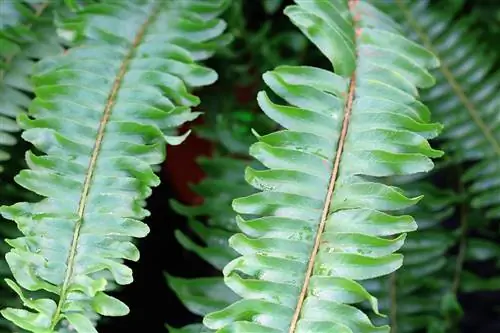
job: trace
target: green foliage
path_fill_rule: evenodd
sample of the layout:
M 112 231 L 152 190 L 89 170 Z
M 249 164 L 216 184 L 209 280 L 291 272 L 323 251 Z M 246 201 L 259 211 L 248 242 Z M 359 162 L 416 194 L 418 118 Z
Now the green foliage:
M 17 116 L 25 112 L 31 100 L 29 95 L 33 90 L 30 78 L 34 62 L 39 59 L 62 52 L 62 48 L 56 36 L 51 20 L 50 12 L 57 7 L 56 3 L 49 6 L 48 2 L 36 1 L 32 7 L 18 2 L 2 0 L 1 4 L 0 23 L 1 27 L 0 34 L 0 99 L 2 103 L 0 110 L 0 173 L 3 169 L 3 163 L 9 159 L 12 154 L 5 148 L 14 145 L 19 141 L 15 134 L 21 130 L 15 120 Z
M 259 86 L 263 83 L 260 78 L 261 73 L 283 64 L 295 65 L 299 64 L 310 54 L 307 39 L 280 15 L 276 12 L 284 2 L 280 0 L 262 0 L 258 1 L 232 0 L 231 5 L 225 14 L 229 29 L 235 40 L 219 56 L 219 61 L 213 65 L 222 78 L 226 78 L 229 87 L 222 86 L 224 80 L 218 86 L 229 90 L 236 84 L 240 86 Z M 267 19 L 255 27 L 256 23 L 247 17 L 247 13 L 256 10 L 264 10 L 267 15 Z M 227 66 L 227 61 L 231 61 L 231 66 Z
M 242 332 L 347 333 L 368 332 L 415 333 L 419 332 L 450 333 L 462 331 L 461 322 L 468 314 L 460 296 L 500 290 L 500 247 L 497 242 L 500 213 L 500 138 L 498 59 L 495 43 L 498 33 L 498 4 L 465 0 L 407 1 L 333 0 L 257 1 L 235 0 L 0 0 L 0 206 L 0 266 L 0 304 L 1 310 L 0 332 L 67 333 L 93 333 L 101 316 L 124 316 L 130 309 L 110 294 L 134 279 L 126 261 L 140 259 L 136 240 L 148 234 L 146 200 L 161 178 L 155 173 L 166 158 L 166 144 L 179 145 L 190 132 L 180 133 L 177 127 L 198 117 L 198 105 L 206 114 L 204 126 L 194 128 L 198 135 L 212 141 L 217 146 L 211 157 L 197 159 L 207 177 L 191 187 L 204 201 L 195 207 L 171 200 L 173 210 L 187 219 L 187 225 L 174 233 L 179 244 L 211 265 L 215 276 L 188 278 L 166 274 L 167 283 L 188 310 L 203 318 L 202 322 L 168 330 L 174 333 Z
M 11 272 L 6 261 L 2 260 L 0 262 L 0 306 L 4 308 L 8 306 L 19 306 L 17 298 L 10 288 L 5 284 L 4 279 L 11 278 Z M 19 233 L 15 225 L 9 224 L 0 217 L 0 222 L 1 226 L 0 231 L 0 253 L 2 257 L 8 252 L 9 248 L 8 244 L 5 241 L 5 239 L 12 238 L 19 236 Z M 23 192 L 21 192 L 16 188 L 10 184 L 0 180 L 0 187 L 2 195 L 1 198 L 3 204 L 11 204 L 21 200 L 25 200 L 28 198 L 22 197 Z M 11 333 L 14 329 L 13 324 L 1 317 L 0 322 L 0 333 Z
M 244 234 L 237 234 L 229 239 L 230 246 L 242 255 L 228 264 L 223 271 L 226 284 L 243 298 L 225 309 L 205 316 L 204 325 L 219 332 L 304 332 L 308 331 L 335 332 L 388 332 L 389 326 L 375 327 L 364 313 L 352 305 L 365 300 L 371 302 L 374 312 L 378 313 L 376 302 L 356 280 L 360 281 L 388 274 L 402 266 L 402 256 L 393 253 L 403 245 L 405 233 L 417 229 L 411 216 L 393 214 L 416 203 L 419 197 L 408 198 L 397 188 L 383 184 L 375 178 L 426 172 L 432 169 L 431 157 L 441 157 L 441 152 L 432 149 L 425 139 L 435 137 L 441 127 L 429 123 L 429 111 L 416 99 L 418 87 L 429 87 L 435 82 L 426 69 L 439 64 L 429 52 L 399 35 L 395 23 L 364 1 L 349 5 L 345 2 L 296 1 L 297 5 L 287 7 L 285 11 L 292 21 L 320 50 L 329 60 L 336 73 L 313 67 L 280 67 L 263 75 L 264 81 L 274 93 L 291 105 L 287 106 L 275 104 L 266 92 L 259 92 L 258 101 L 263 112 L 287 129 L 259 137 L 258 142 L 251 146 L 249 153 L 269 169 L 264 170 L 246 169 L 245 180 L 261 192 L 235 200 L 232 205 L 238 214 L 237 223 Z
M 451 217 L 454 212 L 453 204 L 460 199 L 451 191 L 437 189 L 433 185 L 422 182 L 404 186 L 408 187 L 407 192 L 417 194 L 423 194 L 424 198 L 417 205 L 410 208 L 407 213 L 414 217 L 418 226 L 418 231 L 410 234 L 401 250 L 404 257 L 404 264 L 402 268 L 388 277 L 369 281 L 365 285 L 368 290 L 376 296 L 379 301 L 381 312 L 388 314 L 388 318 L 376 318 L 377 321 L 391 324 L 391 330 L 395 332 L 417 332 L 441 320 L 440 301 L 444 293 L 448 292 L 452 283 L 454 267 L 450 267 L 445 255 L 457 240 L 457 235 L 449 232 L 440 225 L 441 222 Z
M 485 209 L 487 218 L 500 218 L 500 147 L 500 119 L 498 115 L 499 100 L 497 94 L 500 84 L 497 72 L 492 69 L 497 58 L 496 52 L 487 49 L 491 46 L 480 39 L 481 31 L 472 27 L 474 21 L 471 17 L 455 18 L 453 12 L 429 8 L 426 0 L 413 3 L 398 0 L 398 12 L 402 22 L 406 22 L 409 37 L 423 44 L 441 60 L 441 66 L 433 72 L 437 80 L 436 87 L 422 94 L 422 98 L 433 111 L 434 118 L 446 126 L 440 138 L 447 141 L 442 144 L 442 148 L 453 162 L 458 163 L 467 161 L 476 162 L 474 166 L 466 171 L 463 176 L 463 181 L 469 185 L 468 190 L 472 196 L 471 205 L 476 208 Z
M 16 122 L 16 117 L 25 113 L 30 102 L 33 91 L 30 77 L 34 63 L 40 59 L 62 52 L 62 46 L 56 35 L 52 22 L 52 13 L 62 7 L 57 1 L 48 2 L 34 1 L 25 4 L 11 1 L 2 1 L 0 15 L 0 65 L 0 99 L 2 103 L 0 110 L 0 174 L 6 165 L 9 171 L 1 175 L 0 184 L 0 204 L 12 204 L 19 201 L 33 199 L 31 195 L 6 181 L 22 167 L 22 157 L 19 153 L 20 146 L 19 137 L 20 128 Z M 20 305 L 15 294 L 4 282 L 4 278 L 11 278 L 11 272 L 6 261 L 0 260 L 0 271 L 1 284 L 0 293 L 0 308 Z M 4 239 L 11 239 L 19 236 L 19 232 L 14 224 L 8 223 L 0 217 L 0 253 L 3 259 L 5 254 L 10 249 Z M 2 318 L 0 318 L 0 333 L 17 331 L 12 324 Z M 16 158 L 9 162 L 12 154 Z
M 417 288 L 418 282 L 405 280 L 394 289 L 393 296 L 406 297 L 391 308 L 399 315 L 391 319 L 393 328 L 397 327 L 399 332 L 416 332 L 420 328 L 426 328 L 436 332 L 451 332 L 459 330 L 457 326 L 463 314 L 456 295 L 460 292 L 472 292 L 480 290 L 498 290 L 500 286 L 496 277 L 480 276 L 470 269 L 475 262 L 485 267 L 500 255 L 499 248 L 493 241 L 497 235 L 495 229 L 499 200 L 500 185 L 498 164 L 500 160 L 500 118 L 498 114 L 498 99 L 496 94 L 500 81 L 494 67 L 498 57 L 481 37 L 482 32 L 477 26 L 475 16 L 459 16 L 460 4 L 453 10 L 443 10 L 427 1 L 413 2 L 397 1 L 397 6 L 386 6 L 394 18 L 403 23 L 407 36 L 417 42 L 422 43 L 439 58 L 441 66 L 431 71 L 436 78 L 436 86 L 422 93 L 422 99 L 430 108 L 435 119 L 445 126 L 438 144 L 446 153 L 446 158 L 439 168 L 454 175 L 453 183 L 458 181 L 458 186 L 454 186 L 458 196 L 443 207 L 448 210 L 457 205 L 455 216 L 460 225 L 453 233 L 442 228 L 442 219 L 435 215 L 432 225 L 419 223 L 420 232 L 415 235 L 421 239 L 430 239 L 426 236 L 429 232 L 442 239 L 428 250 L 440 255 L 439 260 L 433 260 L 427 256 L 424 244 L 414 248 L 415 256 L 422 261 L 421 270 L 424 274 L 412 274 L 421 278 L 424 288 Z M 430 198 L 435 202 L 446 195 L 433 196 L 431 192 Z M 404 271 L 411 268 L 412 260 L 410 255 L 409 263 L 405 263 Z M 404 315 L 405 309 L 412 312 L 413 320 Z M 426 210 L 424 206 L 415 213 L 420 214 Z M 456 248 L 455 254 L 449 251 L 452 246 Z M 434 290 L 433 296 L 424 296 Z
M 254 117 L 260 120 L 261 116 L 256 116 L 247 110 L 242 110 L 236 118 L 234 114 L 222 113 L 206 125 L 195 128 L 195 133 L 210 135 L 210 140 L 216 145 L 215 156 L 199 158 L 197 162 L 207 177 L 199 183 L 192 186 L 193 191 L 203 198 L 203 203 L 193 207 L 187 206 L 175 200 L 170 201 L 172 208 L 179 214 L 187 218 L 189 229 L 204 245 L 198 245 L 198 242 L 179 230 L 174 233 L 178 242 L 187 250 L 195 253 L 215 268 L 220 270 L 238 255 L 229 247 L 228 238 L 238 230 L 235 220 L 235 214 L 230 204 L 234 197 L 255 193 L 254 189 L 248 186 L 243 177 L 245 167 L 250 163 L 254 163 L 247 157 L 248 142 L 252 140 L 251 132 L 238 132 L 238 126 L 248 126 L 252 121 Z M 170 287 L 189 310 L 198 315 L 203 316 L 226 307 L 240 298 L 231 290 L 227 287 L 221 277 L 208 277 L 189 279 L 175 277 L 167 274 L 167 280 Z M 193 330 L 200 329 L 199 326 L 190 326 L 177 330 L 168 326 L 170 331 L 187 333 Z M 220 123 L 224 123 L 226 127 L 217 130 Z M 239 147 L 247 147 L 242 152 Z M 209 133 L 209 128 L 216 129 Z M 270 131 L 264 127 L 263 131 Z M 233 100 L 232 107 L 236 106 Z M 240 157 L 234 156 L 241 153 Z
M 19 173 L 15 182 L 45 198 L 35 203 L 21 202 L 2 208 L 1 213 L 7 219 L 14 220 L 24 236 L 6 241 L 13 249 L 5 256 L 15 279 L 6 281 L 29 310 L 9 308 L 2 311 L 3 316 L 26 330 L 37 333 L 54 332 L 67 324 L 79 333 L 97 332 L 88 314 L 94 312 L 106 316 L 120 316 L 128 313 L 127 305 L 106 294 L 109 275 L 120 285 L 132 283 L 132 272 L 122 261 L 139 259 L 139 253 L 132 240 L 148 234 L 148 227 L 140 220 L 149 214 L 145 207 L 145 200 L 160 180 L 150 168 L 165 159 L 165 143 L 179 144 L 184 136 L 175 136 L 174 130 L 179 125 L 196 117 L 189 109 L 198 104 L 200 100 L 189 93 L 189 89 L 213 83 L 217 77 L 216 72 L 195 63 L 212 55 L 215 49 L 226 42 L 224 22 L 216 18 L 225 8 L 225 0 L 202 4 L 195 1 L 165 2 L 138 1 L 109 1 L 85 7 L 74 17 L 62 24 L 63 34 L 70 37 L 74 47 L 64 54 L 45 58 L 39 63 L 32 77 L 36 97 L 30 106 L 30 115 L 19 115 L 19 122 L 24 130 L 23 137 L 45 155 L 27 152 L 26 159 L 30 168 Z

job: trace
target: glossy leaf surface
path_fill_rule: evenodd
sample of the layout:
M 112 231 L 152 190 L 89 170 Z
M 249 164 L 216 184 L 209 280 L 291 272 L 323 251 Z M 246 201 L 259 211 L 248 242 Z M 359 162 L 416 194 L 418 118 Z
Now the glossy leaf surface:
M 233 207 L 238 214 L 237 223 L 243 233 L 230 237 L 230 245 L 242 255 L 230 262 L 223 271 L 227 285 L 243 298 L 224 309 L 205 316 L 204 325 L 219 332 L 389 332 L 389 326 L 374 326 L 366 314 L 354 305 L 368 300 L 377 313 L 376 300 L 357 282 L 389 274 L 402 266 L 402 255 L 394 253 L 403 245 L 405 233 L 417 229 L 413 217 L 397 213 L 415 204 L 420 197 L 407 197 L 400 189 L 377 181 L 379 177 L 427 172 L 433 168 L 432 158 L 442 156 L 441 152 L 431 148 L 426 140 L 439 134 L 440 125 L 429 123 L 429 111 L 418 99 L 417 88 L 430 87 L 435 81 L 426 69 L 439 65 L 437 59 L 425 49 L 401 36 L 395 23 L 365 1 L 297 1 L 284 12 L 330 62 L 335 72 L 307 66 L 296 67 L 284 66 L 264 74 L 263 78 L 272 93 L 261 91 L 257 97 L 261 109 L 285 129 L 258 138 L 258 142 L 250 147 L 250 154 L 265 166 L 264 170 L 247 168 L 245 174 L 246 181 L 261 192 L 234 200 Z M 275 96 L 279 97 L 288 104 L 279 104 Z
M 474 28 L 474 21 L 471 17 L 457 18 L 453 11 L 431 8 L 428 1 L 411 2 L 398 0 L 394 9 L 394 15 L 403 23 L 408 36 L 419 43 L 423 43 L 428 49 L 433 51 L 440 60 L 441 66 L 432 72 L 436 79 L 436 87 L 422 94 L 422 99 L 432 110 L 436 120 L 442 123 L 445 128 L 441 137 L 445 141 L 442 148 L 454 163 L 474 162 L 473 166 L 467 170 L 463 176 L 463 181 L 467 183 L 473 207 L 485 210 L 488 218 L 493 219 L 500 218 L 500 119 L 498 91 L 500 87 L 500 79 L 493 69 L 498 56 L 494 52 L 490 52 L 490 45 L 480 38 L 481 31 Z
M 167 2 L 136 0 L 132 1 L 107 1 L 86 7 L 75 17 L 63 23 L 61 30 L 67 36 L 71 36 L 74 47 L 63 54 L 46 58 L 37 65 L 33 78 L 36 98 L 30 106 L 29 114 L 19 117 L 25 139 L 44 154 L 26 153 L 29 169 L 21 171 L 16 178 L 16 183 L 45 198 L 35 203 L 22 202 L 0 209 L 4 217 L 15 221 L 24 237 L 8 240 L 13 249 L 5 256 L 16 281 L 8 282 L 23 301 L 26 309 L 7 309 L 2 311 L 3 316 L 26 330 L 37 333 L 55 332 L 66 322 L 79 333 L 96 332 L 94 324 L 85 314 L 89 309 L 105 316 L 121 316 L 128 313 L 128 306 L 107 294 L 109 273 L 117 284 L 124 285 L 133 282 L 132 271 L 124 264 L 124 260 L 139 260 L 139 252 L 131 240 L 148 235 L 148 228 L 141 220 L 150 213 L 144 209 L 146 198 L 160 181 L 151 168 L 165 160 L 165 143 L 176 144 L 182 142 L 183 136 L 176 136 L 175 127 L 196 117 L 189 109 L 198 104 L 200 100 L 189 92 L 192 88 L 211 84 L 218 78 L 215 72 L 195 62 L 210 57 L 218 47 L 228 40 L 222 35 L 226 23 L 216 18 L 225 8 L 225 1 L 201 3 L 195 1 Z M 27 292 L 46 291 L 53 296 L 26 297 Z

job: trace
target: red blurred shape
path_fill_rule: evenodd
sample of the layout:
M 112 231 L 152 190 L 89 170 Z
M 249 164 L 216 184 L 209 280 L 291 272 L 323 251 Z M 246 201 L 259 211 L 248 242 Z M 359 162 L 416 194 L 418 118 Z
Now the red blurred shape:
M 177 199 L 187 205 L 198 205 L 203 203 L 203 198 L 192 191 L 189 186 L 200 182 L 205 176 L 204 171 L 196 164 L 196 159 L 201 156 L 211 156 L 215 145 L 209 141 L 196 136 L 193 131 L 181 145 L 167 147 L 167 158 L 162 170 L 163 174 L 173 189 Z M 257 80 L 255 82 L 246 86 L 238 86 L 234 88 L 234 94 L 239 104 L 244 105 L 256 98 Z M 192 122 L 185 124 L 179 129 L 178 133 L 184 133 L 195 125 L 199 125 L 205 123 L 202 115 Z

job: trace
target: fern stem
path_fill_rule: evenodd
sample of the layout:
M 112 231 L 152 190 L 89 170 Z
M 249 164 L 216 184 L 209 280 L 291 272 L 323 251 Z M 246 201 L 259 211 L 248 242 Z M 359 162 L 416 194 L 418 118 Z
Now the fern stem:
M 323 232 L 325 227 L 336 182 L 339 170 L 340 163 L 347 133 L 351 114 L 355 91 L 356 83 L 356 72 L 354 72 L 351 77 L 344 109 L 344 117 L 340 136 L 338 144 L 335 158 L 331 174 L 320 221 L 317 231 L 311 255 L 309 259 L 304 281 L 298 298 L 297 305 L 294 312 L 289 329 L 289 333 L 294 333 L 300 316 L 300 315 L 314 267 L 315 260 L 318 252 Z M 356 5 L 358 0 L 350 0 L 349 5 L 351 8 Z
M 62 287 L 59 296 L 59 301 L 55 312 L 52 318 L 51 330 L 54 330 L 60 319 L 60 315 L 67 296 L 73 275 L 77 252 L 77 246 L 83 221 L 88 197 L 90 190 L 100 151 L 103 141 L 106 127 L 112 114 L 112 110 L 118 94 L 120 87 L 136 49 L 142 41 L 149 25 L 153 22 L 159 12 L 162 3 L 154 7 L 143 24 L 140 27 L 138 32 L 133 41 L 131 46 L 122 63 L 115 79 L 110 93 L 107 100 L 99 126 L 95 144 L 92 153 L 85 178 L 81 197 L 79 203 L 77 212 L 78 216 L 67 261 L 67 267 Z
M 457 81 L 447 65 L 445 63 L 441 63 L 439 69 L 450 85 L 466 109 L 473 120 L 480 129 L 485 137 L 487 141 L 489 141 L 493 148 L 496 154 L 500 156 L 500 143 L 494 136 L 490 129 L 481 117 L 478 111 L 472 102 L 466 95 L 463 88 L 461 86 Z M 416 33 L 419 37 L 426 48 L 433 53 L 440 59 L 442 59 L 428 36 L 422 30 L 405 5 L 404 1 L 400 0 L 395 0 L 401 10 L 404 14 L 408 22 L 413 28 Z
M 398 330 L 397 323 L 397 279 L 396 272 L 393 272 L 390 276 L 390 281 L 389 279 L 390 287 L 390 319 L 391 333 L 397 333 L 397 328 Z

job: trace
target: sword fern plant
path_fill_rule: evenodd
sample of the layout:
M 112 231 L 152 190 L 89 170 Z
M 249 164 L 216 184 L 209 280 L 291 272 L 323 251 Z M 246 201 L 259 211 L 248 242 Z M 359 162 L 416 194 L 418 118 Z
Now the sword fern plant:
M 472 17 L 459 17 L 460 3 L 446 12 L 425 1 L 313 0 L 262 0 L 262 11 L 277 21 L 287 20 L 286 36 L 269 41 L 276 23 L 262 25 L 254 39 L 243 16 L 250 3 L 243 0 L 17 0 L 0 2 L 0 213 L 2 217 L 0 252 L 5 253 L 0 272 L 6 283 L 2 288 L 0 332 L 97 333 L 98 318 L 128 315 L 128 305 L 109 294 L 116 286 L 133 283 L 133 274 L 126 261 L 139 261 L 138 239 L 148 235 L 146 199 L 161 181 L 156 168 L 166 160 L 166 145 L 180 145 L 189 133 L 177 129 L 200 115 L 198 91 L 222 78 L 228 88 L 244 79 L 260 87 L 255 99 L 260 113 L 252 115 L 260 125 L 238 134 L 237 114 L 217 111 L 216 120 L 198 131 L 218 143 L 212 157 L 198 160 L 207 177 L 192 188 L 205 202 L 192 208 L 172 200 L 172 209 L 188 218 L 187 232 L 176 231 L 177 242 L 222 272 L 217 276 L 188 279 L 166 273 L 168 284 L 188 309 L 201 317 L 199 322 L 182 328 L 166 327 L 172 333 L 230 332 L 275 333 L 455 332 L 463 312 L 457 295 L 464 292 L 499 289 L 498 277 L 478 275 L 471 263 L 499 265 L 498 228 L 500 188 L 500 117 L 498 112 L 496 56 L 480 38 L 481 31 Z M 435 181 L 444 175 L 451 179 L 452 187 L 440 188 Z M 23 159 L 17 156 L 21 146 L 20 136 L 30 148 Z M 280 47 L 292 47 L 294 56 L 283 58 Z M 243 46 L 230 41 L 243 37 L 253 39 Z M 278 66 L 255 76 L 254 72 L 278 62 Z M 213 94 L 211 99 L 228 100 L 223 94 Z

